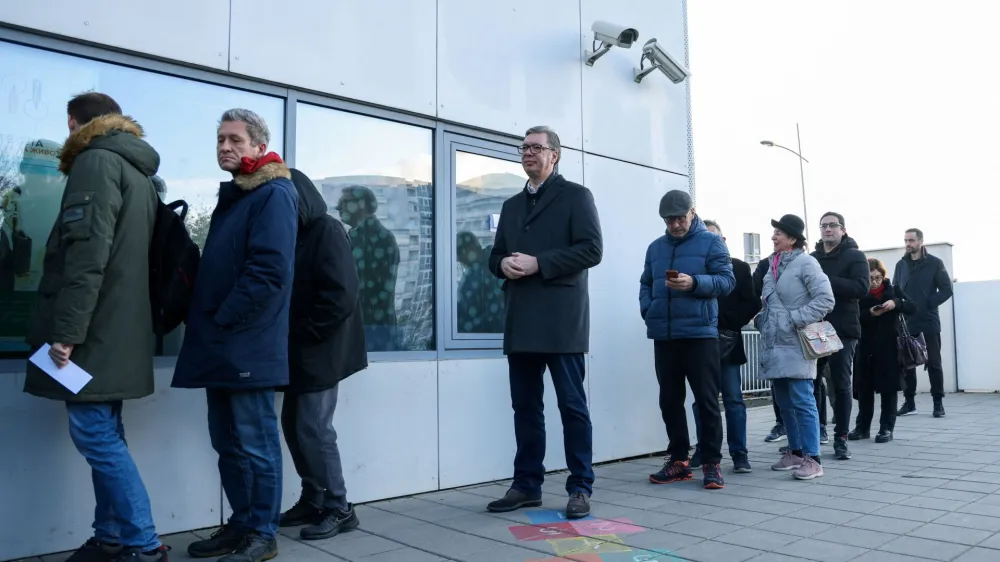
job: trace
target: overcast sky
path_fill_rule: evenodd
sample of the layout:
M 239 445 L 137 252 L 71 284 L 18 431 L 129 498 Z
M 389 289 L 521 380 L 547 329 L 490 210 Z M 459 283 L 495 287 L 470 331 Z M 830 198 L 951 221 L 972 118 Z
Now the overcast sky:
M 905 228 L 921 227 L 927 242 L 953 242 L 956 277 L 963 281 L 1000 278 L 1000 262 L 992 252 L 1000 173 L 997 168 L 1000 139 L 1000 79 L 996 70 L 1000 39 L 994 28 L 1000 19 L 1000 3 L 977 0 L 880 0 L 876 2 L 856 0 L 688 0 L 688 7 L 697 206 L 700 216 L 720 220 L 734 255 L 743 256 L 742 232 L 760 232 L 763 254 L 771 252 L 769 219 L 803 211 L 797 156 L 780 149 L 760 146 L 762 138 L 796 149 L 796 122 L 800 122 L 804 155 L 810 243 L 817 241 L 819 219 L 824 210 L 845 214 L 848 232 L 865 249 L 901 246 Z

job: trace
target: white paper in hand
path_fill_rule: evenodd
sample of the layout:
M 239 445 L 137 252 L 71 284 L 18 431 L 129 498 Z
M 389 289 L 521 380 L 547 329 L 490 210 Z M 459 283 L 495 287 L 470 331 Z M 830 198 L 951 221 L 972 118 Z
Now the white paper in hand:
M 74 394 L 78 394 L 81 389 L 92 380 L 92 376 L 85 371 L 73 362 L 69 362 L 66 366 L 60 369 L 54 362 L 49 354 L 50 345 L 45 343 L 29 360 Z

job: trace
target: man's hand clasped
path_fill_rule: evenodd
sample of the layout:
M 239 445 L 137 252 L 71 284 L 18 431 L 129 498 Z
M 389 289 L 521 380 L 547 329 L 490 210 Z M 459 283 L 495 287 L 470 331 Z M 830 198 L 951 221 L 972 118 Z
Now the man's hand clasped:
M 503 259 L 501 263 L 501 270 L 508 279 L 517 279 L 538 273 L 539 269 L 537 259 L 533 256 L 516 252 L 509 256 Z

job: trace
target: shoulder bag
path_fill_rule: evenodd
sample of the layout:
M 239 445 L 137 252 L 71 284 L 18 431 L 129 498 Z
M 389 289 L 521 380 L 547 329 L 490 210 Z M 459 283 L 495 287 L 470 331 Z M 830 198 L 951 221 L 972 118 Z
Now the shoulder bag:
M 922 333 L 917 336 L 912 336 L 909 331 L 905 320 L 902 314 L 897 314 L 897 355 L 899 364 L 902 369 L 912 369 L 918 366 L 926 364 L 928 357 L 926 342 Z
M 807 325 L 797 330 L 804 357 L 810 360 L 814 360 L 831 355 L 843 349 L 843 344 L 831 323 L 827 321 L 822 321 Z

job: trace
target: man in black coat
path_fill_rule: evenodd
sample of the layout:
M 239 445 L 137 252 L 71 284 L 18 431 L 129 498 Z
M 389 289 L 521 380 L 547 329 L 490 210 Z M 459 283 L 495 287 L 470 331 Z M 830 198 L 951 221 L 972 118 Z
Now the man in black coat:
M 296 249 L 294 277 L 289 318 L 289 386 L 284 389 L 285 395 L 281 416 L 282 429 L 297 472 L 302 480 L 302 493 L 296 504 L 281 516 L 280 525 L 284 527 L 307 525 L 299 531 L 301 538 L 308 540 L 324 539 L 358 527 L 359 522 L 352 505 L 348 503 L 336 432 L 332 424 L 340 381 L 367 367 L 365 336 L 359 299 L 358 275 L 349 237 L 344 227 L 327 212 L 327 205 L 319 191 L 304 173 L 292 168 L 292 180 L 298 193 L 299 228 Z
M 943 405 L 944 390 L 941 351 L 941 322 L 938 308 L 953 296 L 952 280 L 941 259 L 927 253 L 923 243 L 923 232 L 914 227 L 905 232 L 906 254 L 896 265 L 892 281 L 896 293 L 902 293 L 917 306 L 917 313 L 904 316 L 908 328 L 913 337 L 923 333 L 929 357 L 924 369 L 928 370 L 934 404 L 933 417 L 942 417 L 946 414 Z M 914 398 L 917 390 L 916 368 L 906 370 L 904 375 L 905 387 L 904 392 L 905 402 L 896 415 L 902 416 L 916 413 Z
M 504 282 L 506 309 L 503 352 L 507 355 L 517 450 L 514 461 L 514 482 L 505 497 L 489 504 L 488 509 L 494 513 L 541 505 L 546 438 L 543 409 L 543 375 L 548 366 L 556 392 L 564 430 L 565 453 L 570 475 L 565 486 L 568 493 L 567 518 L 581 518 L 589 515 L 594 474 L 592 468 L 592 429 L 584 383 L 586 354 L 589 350 L 589 308 L 588 269 L 601 263 L 603 248 L 601 228 L 592 193 L 584 187 L 568 181 L 554 171 L 562 150 L 557 133 L 545 126 L 529 128 L 521 146 L 522 166 L 529 178 L 523 191 L 504 202 L 489 262 L 489 270 Z
M 851 454 L 847 445 L 853 399 L 851 387 L 855 352 L 861 333 L 859 299 L 867 295 L 870 281 L 867 259 L 854 240 L 847 235 L 844 217 L 837 212 L 827 212 L 822 216 L 820 226 L 822 240 L 816 244 L 815 250 L 811 255 L 817 260 L 828 277 L 835 297 L 835 307 L 824 319 L 832 325 L 843 343 L 843 349 L 832 355 L 819 359 L 817 366 L 818 378 L 822 376 L 824 369 L 828 367 L 832 390 L 831 402 L 834 409 L 834 447 L 835 457 L 840 460 L 851 459 Z M 824 385 L 817 381 L 816 389 L 817 405 L 821 412 L 825 409 L 825 399 L 822 393 Z
M 746 408 L 742 393 L 740 367 L 748 362 L 741 331 L 762 308 L 761 298 L 755 293 L 754 282 L 749 265 L 738 258 L 730 257 L 736 282 L 735 290 L 718 299 L 719 310 L 718 323 L 721 364 L 721 392 L 725 411 L 727 443 L 736 473 L 750 473 L 752 468 L 749 462 L 746 441 Z M 704 220 L 706 228 L 726 240 L 717 221 Z M 689 463 L 692 469 L 701 465 L 700 446 L 696 450 Z M 700 427 L 699 413 L 696 402 L 692 407 L 696 427 Z

